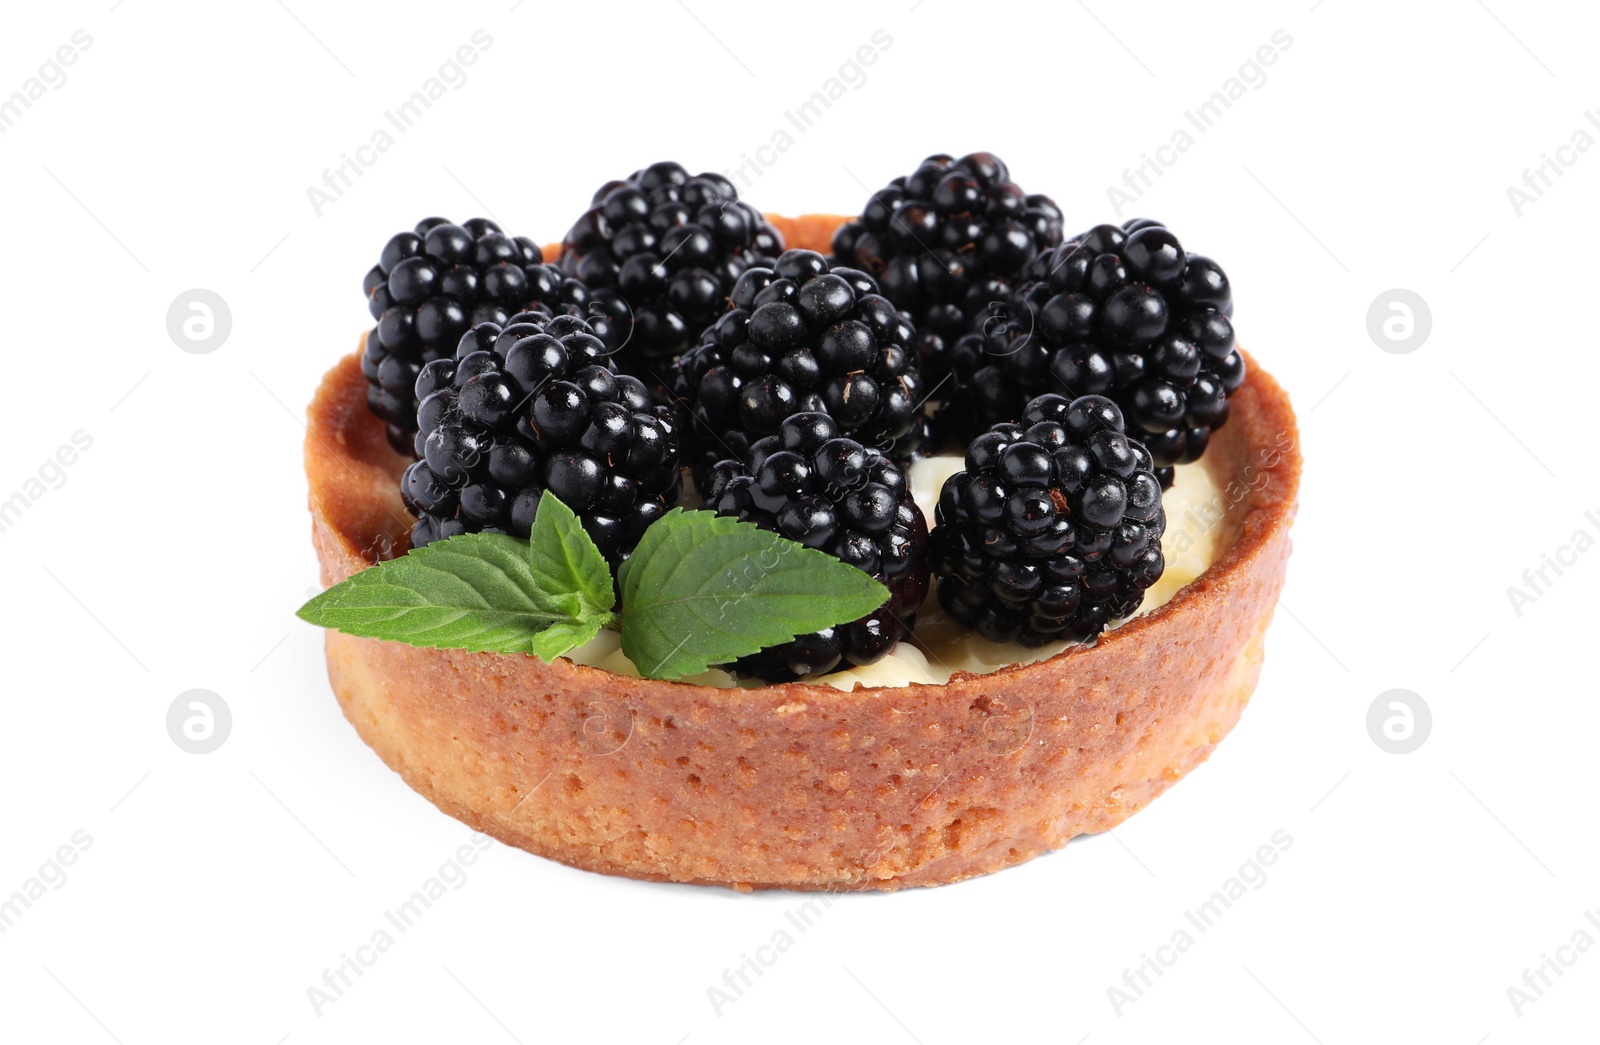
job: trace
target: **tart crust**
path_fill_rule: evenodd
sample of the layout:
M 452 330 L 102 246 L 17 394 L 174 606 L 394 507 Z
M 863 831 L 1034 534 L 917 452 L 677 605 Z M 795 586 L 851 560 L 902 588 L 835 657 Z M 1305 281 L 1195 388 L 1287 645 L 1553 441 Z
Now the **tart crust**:
M 358 733 L 408 784 L 446 813 L 513 846 L 591 871 L 651 880 L 813 890 L 888 890 L 953 882 L 1016 865 L 1083 833 L 1111 830 L 1205 760 L 1237 721 L 1259 677 L 1266 631 L 1285 577 L 1301 464 L 1296 423 L 1286 392 L 1253 361 L 1207 454 L 1225 501 L 1217 560 L 1163 607 L 1050 659 L 979 675 L 957 672 L 947 684 L 853 690 L 795 683 L 733 690 L 628 677 L 566 661 L 429 649 L 326 632 L 331 687 Z M 381 423 L 365 409 L 358 352 L 328 371 L 310 407 L 306 451 L 314 541 L 325 585 L 405 550 L 411 521 L 398 496 L 397 477 L 407 462 L 388 447 Z M 790 245 L 825 250 L 842 217 L 811 215 L 793 219 L 769 216 Z

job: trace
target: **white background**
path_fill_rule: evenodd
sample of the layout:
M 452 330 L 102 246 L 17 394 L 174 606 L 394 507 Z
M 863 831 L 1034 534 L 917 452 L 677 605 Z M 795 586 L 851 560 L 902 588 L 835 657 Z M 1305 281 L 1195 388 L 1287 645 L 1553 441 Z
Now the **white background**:
M 1516 613 L 1506 590 L 1583 530 L 1600 538 L 1594 463 L 1598 150 L 1584 154 L 1519 216 L 1506 193 L 1600 109 L 1593 14 L 1577 3 L 1164 3 L 755 5 L 705 0 L 610 8 L 596 3 L 191 4 L 102 1 L 14 6 L 0 35 L 0 97 L 16 89 L 79 28 L 93 44 L 0 138 L 6 391 L 0 500 L 19 490 L 78 429 L 94 443 L 0 540 L 6 625 L 0 897 L 18 889 L 78 830 L 93 844 L 0 939 L 0 1039 L 21 1042 L 744 1042 L 1203 1041 L 1480 1043 L 1595 1040 L 1600 948 L 1587 952 L 1519 1016 L 1506 992 L 1600 909 L 1593 654 L 1600 551 L 1586 552 Z M 450 894 L 320 1016 L 306 993 L 469 838 L 372 756 L 341 716 L 322 671 L 321 635 L 292 616 L 316 581 L 301 467 L 302 412 L 319 378 L 368 324 L 359 282 L 388 236 L 426 214 L 490 215 L 542 241 L 557 240 L 600 182 L 661 158 L 728 171 L 880 28 L 894 41 L 874 67 L 744 193 L 771 212 L 849 211 L 929 152 L 997 151 L 1026 189 L 1053 194 L 1076 228 L 1114 217 L 1107 193 L 1280 28 L 1294 41 L 1253 88 L 1123 216 L 1159 216 L 1231 273 L 1242 341 L 1290 390 L 1300 414 L 1307 469 L 1290 575 L 1255 701 L 1207 765 L 1118 830 L 992 877 L 934 890 L 838 898 L 741 1000 L 716 1013 L 706 991 L 781 928 L 804 897 L 634 883 L 575 871 L 495 844 Z M 469 75 L 319 217 L 306 193 L 480 27 L 493 41 Z M 1120 1015 L 1106 994 L 1280 828 L 1294 840 L 1266 878 Z M 216 753 L 192 756 L 167 737 L 166 708 L 191 688 L 214 690 L 232 708 L 232 734 Z M 1432 708 L 1433 733 L 1414 754 L 1382 752 L 1365 728 L 1373 698 L 1394 687 L 1415 691 Z M 192 287 L 222 294 L 234 328 L 215 353 L 180 352 L 165 330 L 168 305 Z M 1381 351 L 1367 333 L 1368 306 L 1394 287 L 1420 293 L 1432 310 L 1431 336 L 1409 355 Z

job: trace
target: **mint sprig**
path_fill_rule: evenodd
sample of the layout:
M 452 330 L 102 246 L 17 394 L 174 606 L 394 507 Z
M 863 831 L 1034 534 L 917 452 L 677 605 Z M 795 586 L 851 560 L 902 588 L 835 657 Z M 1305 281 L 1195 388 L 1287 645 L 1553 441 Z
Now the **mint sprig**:
M 537 656 L 547 662 L 594 638 L 601 628 L 620 621 L 622 649 L 646 678 L 669 679 L 695 674 L 807 633 L 862 617 L 887 601 L 888 589 L 857 568 L 752 525 L 704 511 L 673 510 L 649 528 L 620 573 L 621 613 L 616 615 L 612 578 L 606 562 L 571 509 L 547 491 L 542 497 L 528 541 L 496 534 L 467 534 L 439 541 L 362 571 L 305 603 L 298 615 L 312 624 L 359 636 L 436 648 Z
M 297 613 L 306 622 L 358 636 L 393 640 L 416 646 L 500 653 L 530 653 L 546 661 L 588 641 L 613 620 L 614 595 L 608 565 L 571 510 L 553 495 L 542 497 L 528 542 L 502 534 L 465 534 L 434 543 L 362 571 L 308 601 Z

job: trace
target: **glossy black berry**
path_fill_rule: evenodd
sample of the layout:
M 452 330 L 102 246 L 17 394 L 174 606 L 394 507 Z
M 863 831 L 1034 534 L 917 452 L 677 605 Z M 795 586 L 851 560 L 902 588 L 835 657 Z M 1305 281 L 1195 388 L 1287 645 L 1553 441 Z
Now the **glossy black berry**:
M 1047 393 L 1023 405 L 1015 421 L 999 423 L 969 443 L 964 470 L 953 474 L 941 490 L 929 555 L 942 609 L 989 640 L 1034 645 L 1093 637 L 1114 620 L 1133 614 L 1164 569 L 1160 540 L 1166 524 L 1150 451 L 1125 435 L 1123 414 L 1109 398 L 1092 395 L 1071 399 Z
M 564 241 L 560 267 L 592 288 L 597 299 L 622 305 L 636 322 L 625 348 L 618 357 L 619 368 L 656 385 L 662 382 L 666 360 L 689 346 L 718 311 L 737 277 L 752 265 L 768 265 L 783 248 L 782 237 L 756 210 L 739 200 L 733 184 L 720 175 L 707 173 L 692 177 L 677 163 L 661 162 L 602 186 L 595 194 L 590 209 L 572 226 Z
M 927 157 L 912 175 L 897 178 L 871 198 L 860 216 L 836 231 L 832 250 L 836 263 L 865 270 L 880 280 L 884 295 L 898 307 L 909 311 L 920 334 L 917 346 L 926 379 L 937 384 L 948 372 L 948 355 L 956 340 L 981 324 L 986 311 L 1004 299 L 1030 262 L 1062 241 L 1062 214 L 1047 196 L 1026 194 L 1011 179 L 1005 164 L 991 153 L 975 153 L 956 159 L 944 154 Z
M 957 382 L 940 415 L 951 429 L 969 434 L 1001 421 L 1014 420 L 1027 400 L 1043 392 L 1111 397 L 1125 413 L 1129 430 L 1150 449 L 1163 485 L 1170 485 L 1175 465 L 1200 459 L 1212 433 L 1227 421 L 1230 395 L 1245 379 L 1245 363 L 1234 342 L 1230 286 L 1222 269 L 1211 259 L 1186 252 L 1173 232 L 1155 221 L 1138 218 L 1121 226 L 1100 225 L 1033 260 L 1006 308 L 984 329 L 959 339 L 951 356 Z
M 454 356 L 429 362 L 418 375 L 415 391 L 420 398 L 415 450 L 421 459 L 408 468 L 401 482 L 402 498 L 418 521 L 412 532 L 413 549 L 454 533 L 489 531 L 528 535 L 542 492 L 549 490 L 575 511 L 603 554 L 615 565 L 625 560 L 646 528 L 679 500 L 682 486 L 676 417 L 670 409 L 656 406 L 640 380 L 614 372 L 607 345 L 586 321 L 570 315 L 524 312 L 508 317 L 506 323 L 480 323 L 461 335 Z
M 424 368 L 434 361 L 453 357 L 458 343 L 471 326 L 484 323 L 504 324 L 512 314 L 526 310 L 585 316 L 593 321 L 597 334 L 616 347 L 631 325 L 619 308 L 595 304 L 583 284 L 542 263 L 541 249 L 528 238 L 507 236 L 494 222 L 477 217 L 459 226 L 440 218 L 426 218 L 414 230 L 393 236 L 362 283 L 376 326 L 365 341 L 362 364 L 369 383 L 368 407 L 386 423 L 389 442 L 401 453 L 412 454 L 419 399 L 412 393 Z
M 801 412 L 826 412 L 837 424 L 841 433 L 903 462 L 920 449 L 928 434 L 922 407 L 926 392 L 914 350 L 915 329 L 878 291 L 873 278 L 857 270 L 834 268 L 817 252 L 798 250 L 783 253 L 773 267 L 753 267 L 741 275 L 730 292 L 730 306 L 707 331 L 702 343 L 676 359 L 671 372 L 671 390 L 692 420 L 694 451 L 691 461 L 698 479 L 719 459 L 742 459 L 755 441 L 777 432 L 785 420 Z
M 804 636 L 738 660 L 734 670 L 776 683 L 872 663 L 884 657 L 911 628 L 928 588 L 927 524 L 910 496 L 905 472 L 890 459 L 842 434 L 837 420 L 821 412 L 801 412 L 782 420 L 776 432 L 757 441 L 743 460 L 723 460 L 707 470 L 704 491 L 706 508 L 753 523 L 811 548 L 830 554 L 874 576 L 891 591 L 886 605 L 858 620 Z

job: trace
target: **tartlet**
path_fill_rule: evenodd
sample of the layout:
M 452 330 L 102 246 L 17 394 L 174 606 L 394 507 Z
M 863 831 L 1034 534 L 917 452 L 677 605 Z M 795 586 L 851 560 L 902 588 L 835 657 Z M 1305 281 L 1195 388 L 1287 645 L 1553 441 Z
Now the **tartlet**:
M 841 690 L 799 683 L 728 689 L 629 677 L 568 661 L 422 648 L 328 631 L 325 649 L 332 688 L 359 734 L 408 784 L 448 814 L 511 845 L 584 869 L 634 878 L 755 888 L 882 890 L 954 882 L 1023 862 L 1082 833 L 1111 830 L 1204 760 L 1237 721 L 1259 677 L 1265 635 L 1285 576 L 1301 466 L 1295 419 L 1286 392 L 1251 359 L 1246 383 L 1230 398 L 1231 416 L 1206 453 L 1226 500 L 1215 562 L 1160 608 L 1049 659 L 978 675 L 957 672 L 947 684 Z M 389 448 L 382 423 L 367 411 L 358 351 L 328 371 L 310 407 L 306 451 L 314 540 L 325 585 L 404 551 L 412 521 L 400 499 L 397 478 L 408 462 Z M 810 215 L 792 219 L 768 216 L 790 245 L 824 251 L 843 217 Z

